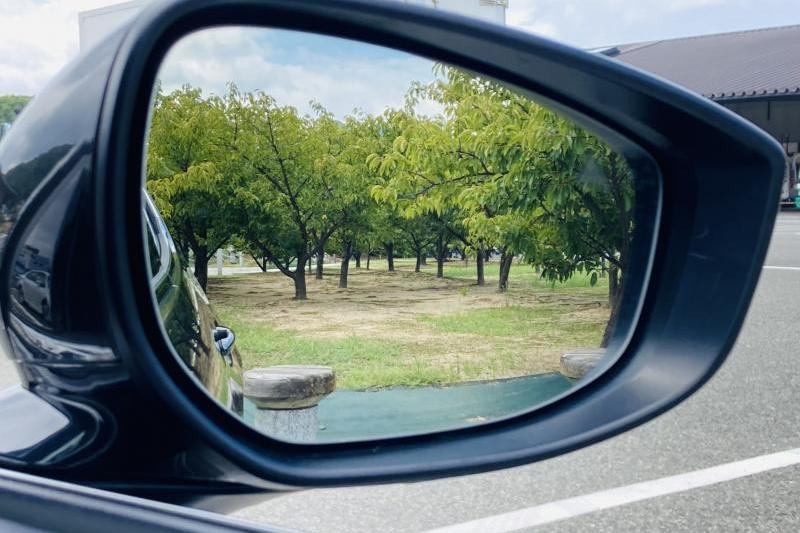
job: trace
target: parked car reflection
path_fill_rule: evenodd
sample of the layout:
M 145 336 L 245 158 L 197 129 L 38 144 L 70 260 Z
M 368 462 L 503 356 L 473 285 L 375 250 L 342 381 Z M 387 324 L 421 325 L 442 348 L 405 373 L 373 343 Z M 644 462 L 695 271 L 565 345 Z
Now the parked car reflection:
M 31 270 L 18 277 L 16 287 L 18 298 L 30 309 L 37 313 L 45 320 L 50 320 L 50 273 L 39 270 Z
M 21 250 L 15 261 L 12 277 L 12 296 L 16 301 L 28 314 L 32 314 L 42 322 L 49 322 L 51 317 L 51 291 L 50 272 L 52 260 L 38 248 L 27 243 Z
M 192 274 L 183 268 L 178 252 L 166 226 L 151 199 L 144 193 L 144 208 L 145 230 L 147 237 L 149 262 L 151 270 L 151 286 L 155 295 L 165 331 L 171 340 L 175 352 L 185 365 L 213 396 L 232 411 L 241 416 L 243 412 L 243 374 L 241 358 L 234 344 L 235 336 L 233 332 L 218 323 L 205 294 Z

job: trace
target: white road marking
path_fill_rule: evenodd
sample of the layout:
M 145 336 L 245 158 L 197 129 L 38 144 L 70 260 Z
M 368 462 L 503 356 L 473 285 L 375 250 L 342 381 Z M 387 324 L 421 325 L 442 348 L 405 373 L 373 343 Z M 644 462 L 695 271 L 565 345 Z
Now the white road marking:
M 606 490 L 571 498 L 564 499 L 519 510 L 431 530 L 426 533 L 504 533 L 551 523 L 610 508 L 724 482 L 800 463 L 800 447 L 785 451 L 724 464 L 704 469 Z
M 773 266 L 765 265 L 762 269 L 777 270 L 798 271 L 800 271 L 800 267 L 786 266 Z

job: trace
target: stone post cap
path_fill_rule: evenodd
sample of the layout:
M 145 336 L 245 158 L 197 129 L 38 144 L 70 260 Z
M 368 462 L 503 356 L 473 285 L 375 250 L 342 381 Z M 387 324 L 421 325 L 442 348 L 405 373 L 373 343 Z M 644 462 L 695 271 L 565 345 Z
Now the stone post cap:
M 580 379 L 593 369 L 605 354 L 605 349 L 601 348 L 591 348 L 589 349 L 581 349 L 566 353 L 561 356 L 560 365 L 560 370 L 563 375 L 572 379 Z
M 253 369 L 244 373 L 244 395 L 261 409 L 285 410 L 292 409 L 302 409 L 316 406 L 321 400 L 335 390 L 335 374 L 332 368 L 324 366 L 306 365 L 279 365 L 270 367 Z

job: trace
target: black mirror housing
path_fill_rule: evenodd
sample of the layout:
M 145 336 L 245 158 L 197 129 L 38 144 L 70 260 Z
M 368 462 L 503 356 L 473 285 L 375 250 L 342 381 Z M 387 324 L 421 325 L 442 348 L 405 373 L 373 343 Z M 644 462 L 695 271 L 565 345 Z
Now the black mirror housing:
M 198 494 L 243 493 L 284 486 L 320 486 L 420 479 L 485 471 L 544 459 L 602 440 L 650 420 L 683 400 L 705 383 L 723 362 L 738 333 L 757 282 L 777 210 L 784 160 L 780 146 L 762 131 L 710 101 L 614 61 L 533 36 L 442 13 L 385 2 L 356 0 L 194 0 L 155 3 L 131 24 L 70 67 L 28 109 L 0 147 L 0 175 L 8 191 L 2 201 L 14 207 L 13 224 L 4 245 L 1 274 L 5 347 L 22 371 L 31 394 L 38 394 L 80 424 L 93 424 L 90 440 L 55 464 L 33 465 L 0 457 L 0 464 L 174 501 L 197 501 Z M 141 172 L 148 112 L 157 69 L 169 47 L 186 34 L 210 25 L 259 25 L 321 33 L 397 48 L 481 73 L 529 92 L 609 138 L 660 188 L 653 191 L 657 238 L 647 258 L 643 295 L 627 313 L 638 319 L 621 355 L 567 396 L 534 411 L 490 424 L 433 434 L 345 444 L 290 444 L 270 439 L 241 423 L 198 388 L 172 355 L 154 312 L 141 233 Z M 50 285 L 55 290 L 48 324 L 20 321 L 8 295 L 13 261 L 41 220 L 43 209 L 63 218 L 60 233 L 50 236 L 56 251 Z M 191 490 L 166 483 L 160 487 L 143 479 L 198 479 L 206 483 Z M 79 298 L 65 288 L 76 279 L 88 297 Z M 75 124 L 59 137 L 54 124 Z M 23 173 L 24 165 L 34 161 L 44 167 Z M 22 172 L 27 188 L 11 187 Z M 77 320 L 79 313 L 90 313 L 94 320 Z M 38 139 L 32 148 L 23 144 L 23 138 Z

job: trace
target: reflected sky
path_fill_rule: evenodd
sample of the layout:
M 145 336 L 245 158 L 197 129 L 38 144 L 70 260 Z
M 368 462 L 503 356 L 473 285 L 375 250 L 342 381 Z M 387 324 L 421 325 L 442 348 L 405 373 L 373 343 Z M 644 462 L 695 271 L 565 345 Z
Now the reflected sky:
M 169 92 L 185 84 L 201 88 L 205 94 L 225 94 L 227 82 L 233 82 L 243 91 L 263 90 L 273 96 L 282 105 L 293 105 L 302 113 L 310 113 L 310 101 L 319 101 L 339 119 L 356 109 L 375 115 L 390 107 L 402 107 L 407 89 L 412 81 L 429 82 L 434 79 L 433 61 L 386 48 L 342 39 L 300 32 L 262 28 L 228 27 L 205 30 L 186 36 L 171 49 L 158 75 L 164 91 Z

